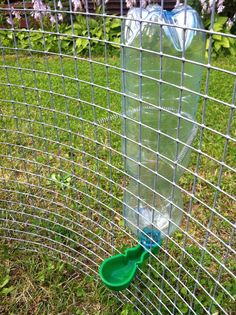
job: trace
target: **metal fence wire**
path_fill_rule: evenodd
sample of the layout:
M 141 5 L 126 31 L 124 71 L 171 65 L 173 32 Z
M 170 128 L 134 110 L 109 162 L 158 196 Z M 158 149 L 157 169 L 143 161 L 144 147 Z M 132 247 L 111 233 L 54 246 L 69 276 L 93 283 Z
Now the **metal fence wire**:
M 165 108 L 142 99 L 142 81 L 145 77 L 140 63 L 140 71 L 127 70 L 122 61 L 127 44 L 122 36 L 127 15 L 123 14 L 125 3 L 120 1 L 120 15 L 107 14 L 105 0 L 101 1 L 99 9 L 89 8 L 87 0 L 79 1 L 50 2 L 50 12 L 41 1 L 42 6 L 37 8 L 24 0 L 17 8 L 8 0 L 0 8 L 1 21 L 0 38 L 1 57 L 0 62 L 0 172 L 0 244 L 16 247 L 26 251 L 43 252 L 72 265 L 77 272 L 91 277 L 102 286 L 98 273 L 99 264 L 108 257 L 136 244 L 138 240 L 126 224 L 123 213 L 124 201 L 123 195 L 132 176 L 125 168 L 124 161 L 130 158 L 122 148 L 122 141 L 129 140 L 135 144 L 140 156 L 145 145 L 141 138 L 137 141 L 124 131 L 123 122 L 130 119 L 128 114 L 122 110 L 122 101 L 127 98 L 139 103 L 140 114 L 143 106 L 155 106 L 163 115 Z M 174 189 L 180 189 L 184 204 L 179 208 L 183 215 L 179 228 L 171 235 L 166 234 L 158 255 L 152 254 L 129 288 L 114 294 L 120 306 L 130 302 L 136 314 L 235 314 L 235 259 L 236 161 L 236 102 L 235 57 L 214 57 L 214 38 L 226 39 L 226 43 L 236 41 L 236 36 L 214 28 L 217 1 L 212 1 L 212 6 L 209 30 L 192 28 L 195 34 L 202 33 L 208 38 L 205 62 L 195 61 L 185 55 L 185 46 L 179 55 L 173 55 L 158 42 L 153 51 L 144 49 L 140 39 L 140 47 L 133 47 L 143 56 L 154 53 L 160 64 L 160 77 L 147 77 L 163 90 L 166 85 L 178 90 L 180 110 L 171 114 L 177 117 L 179 129 L 183 119 L 192 120 L 181 115 L 181 105 L 186 91 L 194 94 L 198 99 L 197 121 L 192 121 L 197 128 L 195 140 L 186 146 L 191 149 L 190 162 L 179 181 L 174 178 L 168 179 Z M 190 90 L 186 87 L 185 68 L 193 65 L 201 67 L 202 73 L 200 92 Z M 162 65 L 165 60 L 182 65 L 182 78 L 179 82 L 171 83 L 162 78 Z M 140 95 L 129 96 L 121 85 L 122 79 L 128 72 L 140 78 Z M 157 128 L 156 133 L 157 141 L 163 133 L 181 146 L 178 129 L 175 138 Z M 135 124 L 141 129 L 145 124 L 140 115 L 133 123 L 135 133 Z M 156 24 L 161 33 L 168 23 L 163 21 Z M 141 17 L 136 22 L 142 27 L 146 17 Z M 158 3 L 163 12 L 165 0 Z M 156 157 L 162 155 L 157 144 Z M 183 24 L 179 29 L 190 30 Z M 133 228 L 139 229 L 137 220 Z M 143 165 L 139 160 L 137 169 Z M 183 7 L 189 4 L 184 0 Z M 178 158 L 174 167 L 178 167 Z

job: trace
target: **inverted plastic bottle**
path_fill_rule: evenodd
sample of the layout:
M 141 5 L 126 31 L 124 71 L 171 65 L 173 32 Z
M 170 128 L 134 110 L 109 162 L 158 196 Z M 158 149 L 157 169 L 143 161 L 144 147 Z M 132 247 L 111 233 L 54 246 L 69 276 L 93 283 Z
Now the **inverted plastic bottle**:
M 173 233 L 180 224 L 183 212 L 183 200 L 179 189 L 173 186 L 173 181 L 177 183 L 188 164 L 191 151 L 189 147 L 192 143 L 197 131 L 197 127 L 195 123 L 198 104 L 198 97 L 195 93 L 199 92 L 202 70 L 202 66 L 197 64 L 204 62 L 205 42 L 204 33 L 192 29 L 203 29 L 202 23 L 198 13 L 189 6 L 181 5 L 171 11 L 162 10 L 159 5 L 150 5 L 145 9 L 133 8 L 128 13 L 124 36 L 125 44 L 123 59 L 123 68 L 128 71 L 123 74 L 123 90 L 126 95 L 123 102 L 123 112 L 126 117 L 123 124 L 125 138 L 123 145 L 123 153 L 125 154 L 126 172 L 136 179 L 130 180 L 124 195 L 124 214 L 128 227 L 139 237 L 142 230 L 147 227 L 160 231 L 162 238 Z M 182 58 L 193 61 L 193 63 L 187 61 L 183 63 Z M 160 23 L 170 24 L 161 27 Z M 146 22 L 139 23 L 140 18 Z M 182 30 L 185 25 L 186 31 Z
M 196 114 L 198 106 L 198 95 L 202 71 L 200 63 L 204 62 L 205 42 L 204 32 L 194 30 L 203 28 L 201 20 L 197 12 L 188 6 L 181 5 L 171 11 L 162 10 L 159 5 L 150 5 L 145 8 L 132 8 L 128 13 L 124 30 L 124 45 L 122 60 L 123 73 L 122 82 L 124 95 L 122 108 L 124 116 L 123 129 L 124 138 L 123 145 L 126 173 L 130 174 L 124 195 L 124 215 L 127 225 L 138 238 L 140 245 L 134 248 L 129 249 L 123 254 L 111 257 L 104 261 L 100 268 L 100 275 L 103 281 L 112 290 L 122 290 L 128 286 L 150 251 L 158 252 L 162 239 L 174 232 L 180 224 L 183 212 L 183 203 L 180 191 L 173 183 L 177 183 L 188 164 L 191 151 L 190 147 L 197 132 L 196 119 Z M 193 62 L 184 61 L 185 59 Z

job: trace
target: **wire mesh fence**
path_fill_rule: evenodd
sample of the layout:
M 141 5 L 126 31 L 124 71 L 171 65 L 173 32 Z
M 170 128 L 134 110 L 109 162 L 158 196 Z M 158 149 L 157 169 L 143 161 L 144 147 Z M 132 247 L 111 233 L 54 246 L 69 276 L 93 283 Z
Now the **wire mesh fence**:
M 8 0 L 0 8 L 1 19 L 0 40 L 1 56 L 0 63 L 0 116 L 1 120 L 0 149 L 0 241 L 2 245 L 30 251 L 41 252 L 72 265 L 74 269 L 100 283 L 97 270 L 104 259 L 138 242 L 137 238 L 132 232 L 139 230 L 140 216 L 132 223 L 132 216 L 124 218 L 123 208 L 128 205 L 123 195 L 127 192 L 142 202 L 145 197 L 140 193 L 142 167 L 170 185 L 170 198 L 150 187 L 154 197 L 159 196 L 178 209 L 182 218 L 178 225 L 169 212 L 168 222 L 179 228 L 170 236 L 167 230 L 158 255 L 152 254 L 129 288 L 114 295 L 121 307 L 109 313 L 120 313 L 122 306 L 128 303 L 136 314 L 234 314 L 236 286 L 235 261 L 236 157 L 236 127 L 235 100 L 236 88 L 234 56 L 214 57 L 220 44 L 220 48 L 235 47 L 236 36 L 215 26 L 220 1 L 211 1 L 209 30 L 186 26 L 187 1 L 183 1 L 184 14 L 181 26 L 171 24 L 170 20 L 153 21 L 142 15 L 134 21 L 139 29 L 140 38 L 136 47 L 132 47 L 124 38 L 125 28 L 131 18 L 125 14 L 125 4 L 120 1 L 120 15 L 107 14 L 105 0 L 92 8 L 87 1 L 50 1 L 50 6 L 40 1 L 29 3 L 24 0 L 17 7 Z M 188 31 L 207 38 L 206 56 L 204 61 L 195 60 L 184 45 L 176 54 L 171 54 L 164 44 L 164 37 L 167 27 L 181 31 L 184 39 Z M 148 90 L 145 99 L 143 90 L 151 80 L 158 90 L 177 91 L 178 111 L 163 106 L 164 98 L 159 94 L 159 102 L 153 101 Z M 159 119 L 170 113 L 165 123 L 176 117 L 173 134 L 160 125 L 155 130 L 142 120 L 142 110 L 155 107 Z M 142 163 L 141 154 L 150 152 L 158 159 L 163 158 L 173 163 L 171 177 Z M 160 35 L 154 49 L 146 48 L 142 37 L 143 25 L 154 25 Z M 198 107 L 195 120 L 183 115 L 182 109 L 186 94 L 197 99 Z M 199 91 L 188 85 L 190 79 L 184 75 L 191 66 L 203 73 Z M 176 65 L 180 72 L 179 80 L 166 79 L 163 68 L 166 63 Z M 194 140 L 188 141 L 181 137 L 181 125 L 183 121 L 194 125 Z M 158 76 L 147 74 L 141 69 L 153 59 L 158 61 L 159 69 Z M 128 69 L 127 64 L 131 59 L 124 61 L 127 51 L 135 51 L 143 61 Z M 160 147 L 162 137 L 167 137 L 169 147 L 175 145 L 175 156 L 171 160 Z M 155 135 L 157 146 L 155 150 L 141 141 L 144 132 Z M 137 95 L 127 92 L 125 82 L 137 82 L 138 77 L 139 82 Z M 189 164 L 181 164 L 180 149 L 184 147 L 191 154 Z M 132 117 L 133 111 L 122 110 L 122 103 L 138 104 L 138 114 Z M 132 179 L 139 186 L 136 196 L 126 188 Z M 173 199 L 176 190 L 181 192 L 184 202 L 180 205 Z M 126 170 L 130 161 L 136 165 L 137 177 Z M 123 142 L 137 153 L 137 159 L 123 147 Z M 158 3 L 161 14 L 165 11 L 165 0 Z M 134 135 L 124 127 L 129 123 Z M 182 176 L 177 180 L 178 168 L 182 170 Z M 145 6 L 149 3 L 141 2 L 137 7 Z M 136 4 L 131 1 L 127 1 L 128 7 Z M 158 224 L 150 218 L 153 228 Z

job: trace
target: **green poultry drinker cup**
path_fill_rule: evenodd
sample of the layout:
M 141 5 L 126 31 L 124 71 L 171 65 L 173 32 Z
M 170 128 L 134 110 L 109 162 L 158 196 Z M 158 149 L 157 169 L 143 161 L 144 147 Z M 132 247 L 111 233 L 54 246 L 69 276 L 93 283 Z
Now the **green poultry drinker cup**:
M 202 23 L 198 13 L 189 6 L 180 5 L 171 11 L 162 10 L 159 5 L 149 5 L 145 8 L 133 8 L 129 10 L 124 29 L 124 47 L 122 61 L 124 70 L 122 80 L 123 91 L 125 95 L 122 106 L 124 116 L 123 123 L 123 152 L 125 156 L 125 168 L 129 178 L 124 195 L 124 215 L 127 227 L 136 235 L 139 241 L 139 245 L 133 248 L 127 249 L 125 253 L 110 257 L 101 264 L 99 272 L 102 280 L 109 289 L 118 291 L 127 288 L 133 280 L 137 270 L 149 255 L 150 251 L 157 253 L 163 238 L 172 234 L 181 223 L 183 204 L 181 193 L 173 182 L 177 183 L 188 164 L 191 152 L 190 147 L 197 133 L 196 116 L 198 105 L 198 98 L 202 69 L 200 63 L 204 62 L 205 42 L 204 33 L 195 29 L 203 29 Z

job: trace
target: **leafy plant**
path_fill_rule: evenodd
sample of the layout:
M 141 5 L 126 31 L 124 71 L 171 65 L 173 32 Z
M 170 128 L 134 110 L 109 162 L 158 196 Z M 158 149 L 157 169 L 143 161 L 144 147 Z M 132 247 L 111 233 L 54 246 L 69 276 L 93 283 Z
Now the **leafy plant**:
M 137 312 L 137 311 L 134 306 L 135 305 L 129 304 L 125 304 L 122 309 L 121 314 L 122 315 L 138 315 L 141 313 Z
M 236 55 L 236 40 L 233 38 L 218 34 L 214 34 L 213 36 L 212 34 L 212 41 L 213 53 L 212 51 L 213 56 L 216 56 L 222 54 L 228 54 L 228 53 L 234 56 Z M 223 16 L 216 15 L 215 21 L 213 29 L 215 32 L 219 32 L 225 34 L 230 34 L 230 27 L 227 26 L 227 22 L 228 18 Z M 205 23 L 206 28 L 208 28 L 209 30 L 211 23 L 209 18 Z M 210 38 L 207 39 L 206 49 L 208 52 L 208 50 L 210 43 Z
M 9 270 L 6 271 L 8 272 L 5 272 L 1 277 L 1 273 L 0 276 L 0 296 L 5 296 L 9 294 L 14 290 L 14 286 L 10 285 L 9 287 L 9 283 L 11 279 L 11 278 L 9 274 Z
M 216 0 L 215 5 L 214 25 L 213 29 L 215 32 L 219 32 L 223 34 L 236 34 L 236 24 L 235 22 L 236 18 L 236 14 L 235 10 L 236 6 L 236 0 Z M 221 55 L 228 55 L 226 54 L 236 55 L 236 41 L 234 38 L 222 35 L 214 34 L 211 39 L 212 43 L 212 56 L 215 57 Z M 213 2 L 208 0 L 189 0 L 188 3 L 201 15 L 204 25 L 207 30 L 210 30 L 211 26 L 211 16 L 213 8 Z M 206 53 L 208 56 L 208 50 L 210 42 L 210 36 L 208 36 L 206 48 Z
M 109 48 L 109 52 L 113 52 L 119 46 L 116 44 L 120 42 L 120 36 L 121 32 L 120 27 L 120 19 L 107 17 L 87 18 L 83 15 L 78 14 L 73 24 L 68 25 L 64 24 L 60 24 L 57 29 L 55 25 L 51 25 L 50 31 L 52 34 L 45 33 L 43 29 L 31 29 L 29 33 L 26 29 L 14 31 L 0 31 L 0 45 L 6 48 L 9 47 L 14 47 L 16 41 L 18 49 L 32 49 L 44 52 L 44 51 L 57 53 L 61 51 L 62 53 L 69 54 L 75 52 L 78 54 L 83 54 L 88 53 L 89 49 L 97 55 L 102 54 L 106 43 Z
M 236 0 L 225 0 L 224 3 L 225 8 L 224 9 L 224 15 L 231 19 L 232 20 L 234 19 L 236 12 Z M 233 26 L 232 24 L 231 33 L 236 35 L 236 24 L 235 22 Z
M 69 174 L 65 174 L 67 175 L 62 176 L 59 174 L 55 174 L 54 172 L 51 176 L 51 179 L 56 185 L 57 186 L 61 189 L 63 190 L 71 186 L 72 178 L 73 177 Z

